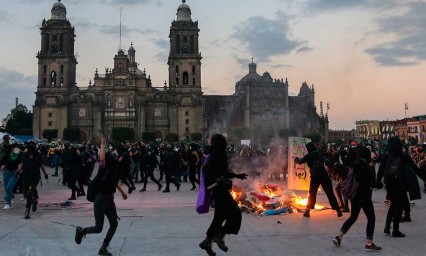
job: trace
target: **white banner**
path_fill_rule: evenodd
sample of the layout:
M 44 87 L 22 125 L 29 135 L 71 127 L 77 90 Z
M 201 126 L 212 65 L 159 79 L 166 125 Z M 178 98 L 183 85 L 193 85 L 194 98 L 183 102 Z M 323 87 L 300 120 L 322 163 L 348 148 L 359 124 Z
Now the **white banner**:
M 297 190 L 304 190 L 309 191 L 310 179 L 310 172 L 309 168 L 306 163 L 301 165 L 295 164 L 293 160 L 297 157 L 302 158 L 307 154 L 307 150 L 305 146 L 311 140 L 307 138 L 295 137 L 289 137 L 288 156 L 288 189 Z

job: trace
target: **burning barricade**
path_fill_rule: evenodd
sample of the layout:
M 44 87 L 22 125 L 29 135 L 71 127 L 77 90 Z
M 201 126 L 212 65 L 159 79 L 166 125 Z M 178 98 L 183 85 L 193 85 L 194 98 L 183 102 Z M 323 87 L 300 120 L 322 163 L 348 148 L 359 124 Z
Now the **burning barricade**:
M 286 213 L 291 213 L 305 210 L 307 202 L 307 198 L 304 199 L 298 196 L 291 190 L 284 190 L 280 185 L 273 183 L 266 183 L 264 184 L 256 184 L 254 191 L 245 192 L 237 186 L 233 186 L 231 194 L 235 201 L 237 201 L 240 208 L 243 212 L 256 214 L 259 215 L 276 215 Z M 320 205 L 315 205 L 315 210 L 321 210 L 326 208 Z

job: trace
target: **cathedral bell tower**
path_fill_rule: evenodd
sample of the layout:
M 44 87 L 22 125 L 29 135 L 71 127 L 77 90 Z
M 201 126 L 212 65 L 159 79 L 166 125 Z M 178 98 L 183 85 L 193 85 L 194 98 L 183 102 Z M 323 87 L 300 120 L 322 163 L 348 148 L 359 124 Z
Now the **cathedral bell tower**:
M 44 130 L 57 130 L 58 137 L 62 137 L 62 130 L 68 126 L 68 102 L 67 98 L 72 88 L 76 87 L 76 70 L 77 60 L 74 51 L 74 43 L 75 33 L 74 28 L 66 18 L 67 11 L 65 6 L 59 0 L 53 6 L 51 10 L 51 18 L 48 20 L 43 19 L 41 27 L 41 50 L 37 53 L 38 63 L 38 82 L 36 95 L 36 99 L 33 111 L 34 115 L 33 120 L 33 133 L 41 138 Z
M 169 77 L 169 90 L 173 98 L 174 104 L 169 108 L 170 126 L 169 132 L 178 134 L 180 139 L 190 140 L 192 134 L 201 132 L 204 128 L 204 121 L 201 79 L 201 54 L 199 51 L 199 34 L 198 21 L 192 21 L 190 7 L 182 0 L 182 4 L 177 8 L 177 18 L 171 24 L 169 37 L 170 39 L 170 51 L 168 59 Z
M 170 87 L 192 87 L 201 88 L 201 55 L 199 52 L 199 47 L 198 40 L 199 36 L 198 21 L 192 21 L 191 16 L 191 8 L 183 0 L 177 11 L 177 20 L 173 21 L 170 29 L 170 33 L 169 37 L 171 46 L 168 60 L 169 70 L 169 83 Z

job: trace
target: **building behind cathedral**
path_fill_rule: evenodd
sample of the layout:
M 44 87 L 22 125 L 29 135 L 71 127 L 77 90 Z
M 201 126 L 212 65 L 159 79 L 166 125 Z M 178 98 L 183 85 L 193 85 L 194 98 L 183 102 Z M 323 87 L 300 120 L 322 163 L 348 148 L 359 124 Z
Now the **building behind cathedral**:
M 98 136 L 101 129 L 109 138 L 114 127 L 124 127 L 133 129 L 136 138 L 140 139 L 143 133 L 154 133 L 156 138 L 164 139 L 167 134 L 177 134 L 180 140 L 190 139 L 192 134 L 196 133 L 208 136 L 214 133 L 228 133 L 239 127 L 251 131 L 251 137 L 256 129 L 262 127 L 277 135 L 281 130 L 293 131 L 299 135 L 312 131 L 319 131 L 325 134 L 328 127 L 327 116 L 318 116 L 315 106 L 315 89 L 304 81 L 297 96 L 289 96 L 289 83 L 287 78 L 272 78 L 268 71 L 259 76 L 256 63 L 252 62 L 248 64 L 248 74 L 235 84 L 235 92 L 231 95 L 203 95 L 202 80 L 201 54 L 199 50 L 199 33 L 198 22 L 191 19 L 191 8 L 183 2 L 178 8 L 176 20 L 172 21 L 170 29 L 170 50 L 167 64 L 169 73 L 168 83 L 160 86 L 154 86 L 151 81 L 151 77 L 138 68 L 136 53 L 133 43 L 127 51 L 119 49 L 113 60 L 113 67 L 95 71 L 93 82 L 85 88 L 76 85 L 76 71 L 77 61 L 74 50 L 75 30 L 66 17 L 66 7 L 59 1 L 52 6 L 50 19 L 42 21 L 41 32 L 41 50 L 37 53 L 38 63 L 38 81 L 35 104 L 33 108 L 33 134 L 42 138 L 43 130 L 58 130 L 58 138 L 62 138 L 64 129 L 70 127 L 79 127 L 81 131 L 81 140 Z

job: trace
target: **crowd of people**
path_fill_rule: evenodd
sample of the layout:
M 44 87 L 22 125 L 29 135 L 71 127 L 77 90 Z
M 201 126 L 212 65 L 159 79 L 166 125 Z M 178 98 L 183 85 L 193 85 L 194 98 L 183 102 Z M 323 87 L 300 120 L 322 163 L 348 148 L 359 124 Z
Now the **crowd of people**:
M 3 180 L 5 192 L 5 210 L 12 208 L 14 194 L 23 193 L 26 203 L 24 217 L 30 219 L 30 211 L 36 212 L 39 197 L 37 187 L 41 181 L 41 171 L 46 181 L 49 177 L 44 166 L 48 165 L 55 170 L 52 176 L 58 176 L 71 192 L 70 200 L 75 200 L 80 196 L 86 196 L 85 187 L 94 186 L 94 181 L 107 183 L 99 188 L 94 201 L 96 226 L 86 228 L 78 227 L 76 233 L 76 242 L 80 243 L 86 234 L 101 232 L 105 215 L 110 223 L 110 228 L 100 250 L 100 255 L 111 255 L 106 248 L 117 228 L 115 203 L 112 196 L 118 188 L 124 199 L 136 189 L 137 184 L 141 183 L 140 193 L 146 191 L 148 182 L 156 183 L 158 192 L 170 193 L 172 183 L 178 192 L 182 182 L 190 182 L 194 191 L 199 187 L 211 187 L 211 205 L 215 207 L 215 215 L 206 237 L 199 246 L 210 255 L 216 255 L 211 246 L 215 243 L 224 251 L 228 250 L 225 241 L 225 234 L 237 234 L 241 224 L 241 214 L 229 209 L 239 208 L 229 193 L 232 178 L 244 179 L 248 176 L 259 176 L 267 169 L 270 180 L 285 180 L 287 175 L 287 147 L 278 144 L 267 147 L 226 144 L 226 138 L 220 135 L 213 135 L 211 145 L 201 146 L 195 143 L 167 144 L 156 145 L 135 140 L 131 143 L 107 143 L 103 136 L 98 147 L 92 138 L 84 145 L 61 142 L 53 142 L 49 146 L 39 145 L 31 141 L 23 145 L 10 142 L 10 138 L 6 134 L 0 146 L 0 168 L 3 173 Z M 378 149 L 370 144 L 352 142 L 345 145 L 307 143 L 307 154 L 302 158 L 294 159 L 296 164 L 307 164 L 310 168 L 311 179 L 308 201 L 304 216 L 310 218 L 310 211 L 315 206 L 317 191 L 321 185 L 338 217 L 342 217 L 344 212 L 351 213 L 332 242 L 336 246 L 341 246 L 342 240 L 357 219 L 361 209 L 365 212 L 367 221 L 365 250 L 370 251 L 382 250 L 373 241 L 376 220 L 372 198 L 373 189 L 386 188 L 386 201 L 389 206 L 385 224 L 384 233 L 393 237 L 406 237 L 399 228 L 401 222 L 411 222 L 410 200 L 420 199 L 420 188 L 417 178 L 426 179 L 426 151 L 424 145 L 405 147 L 399 138 L 393 136 L 384 148 Z M 344 192 L 345 182 L 352 177 L 357 186 L 353 194 L 349 197 Z M 92 178 L 97 161 L 99 165 L 96 176 Z M 127 186 L 127 192 L 121 188 L 120 184 Z M 204 178 L 200 180 L 200 174 L 203 169 Z M 63 169 L 61 178 L 58 170 Z

